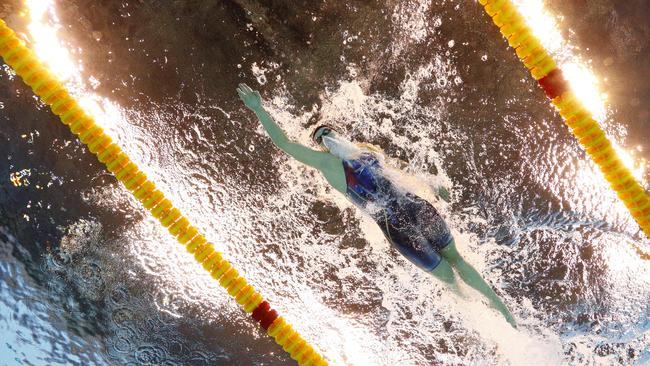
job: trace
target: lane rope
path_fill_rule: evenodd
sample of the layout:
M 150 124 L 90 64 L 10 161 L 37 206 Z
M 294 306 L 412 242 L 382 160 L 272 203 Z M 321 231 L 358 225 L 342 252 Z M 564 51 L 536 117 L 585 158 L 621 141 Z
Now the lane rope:
M 650 196 L 634 177 L 618 156 L 611 142 L 607 137 L 597 121 L 593 119 L 592 115 L 582 104 L 571 90 L 565 78 L 553 59 L 535 36 L 514 4 L 509 0 L 478 0 L 502 34 L 548 97 L 583 148 L 598 166 L 606 179 L 619 198 L 623 202 L 646 236 L 650 239 Z
M 214 247 L 204 236 L 162 193 L 103 130 L 88 113 L 83 110 L 62 84 L 40 61 L 36 56 L 4 21 L 0 18 L 0 55 L 6 64 L 10 66 L 34 92 L 88 148 L 106 167 L 164 227 L 168 229 L 169 233 L 193 255 L 198 263 L 203 267 L 252 318 L 301 366 L 320 366 L 329 365 L 326 360 L 263 298 Z

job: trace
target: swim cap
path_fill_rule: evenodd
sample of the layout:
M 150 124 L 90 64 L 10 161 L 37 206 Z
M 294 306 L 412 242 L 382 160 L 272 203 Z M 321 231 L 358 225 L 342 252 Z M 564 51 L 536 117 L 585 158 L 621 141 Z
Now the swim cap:
M 322 142 L 322 137 L 328 134 L 333 131 L 337 131 L 335 129 L 328 125 L 321 125 L 316 128 L 312 134 L 312 140 L 318 144 L 320 145 Z

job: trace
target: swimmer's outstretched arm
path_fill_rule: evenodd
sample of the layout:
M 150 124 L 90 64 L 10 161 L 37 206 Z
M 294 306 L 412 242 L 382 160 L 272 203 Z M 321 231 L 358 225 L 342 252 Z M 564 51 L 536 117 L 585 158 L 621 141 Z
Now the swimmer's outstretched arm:
M 319 169 L 331 158 L 331 154 L 313 150 L 307 147 L 289 140 L 285 133 L 277 124 L 266 110 L 262 107 L 262 100 L 259 92 L 253 90 L 245 84 L 240 84 L 237 91 L 241 99 L 248 108 L 254 112 L 276 146 L 299 161 L 303 163 Z
M 260 94 L 244 84 L 240 84 L 237 91 L 241 99 L 248 108 L 254 112 L 276 146 L 300 162 L 320 170 L 321 172 L 332 186 L 339 191 L 345 193 L 347 186 L 341 160 L 330 153 L 314 150 L 290 140 L 269 114 L 263 107 Z

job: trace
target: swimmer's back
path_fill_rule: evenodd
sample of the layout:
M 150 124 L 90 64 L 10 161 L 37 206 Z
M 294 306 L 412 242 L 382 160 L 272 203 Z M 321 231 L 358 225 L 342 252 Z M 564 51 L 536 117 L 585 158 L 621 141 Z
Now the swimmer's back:
M 347 195 L 350 200 L 375 220 L 387 238 L 395 248 L 412 262 L 427 271 L 433 270 L 441 261 L 439 251 L 451 243 L 453 238 L 448 227 L 434 206 L 423 198 L 399 188 L 386 176 L 378 159 L 373 153 L 365 152 L 356 158 L 343 161 L 348 186 Z

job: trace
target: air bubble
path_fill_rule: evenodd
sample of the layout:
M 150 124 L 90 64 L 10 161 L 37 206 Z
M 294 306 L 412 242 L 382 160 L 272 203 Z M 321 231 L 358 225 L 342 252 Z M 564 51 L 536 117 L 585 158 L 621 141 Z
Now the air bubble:
M 118 352 L 121 353 L 128 353 L 132 351 L 133 346 L 132 342 L 129 338 L 123 337 L 119 337 L 114 341 L 113 345 L 113 349 Z
M 99 273 L 99 267 L 97 264 L 91 263 L 85 263 L 79 267 L 79 273 L 83 281 L 87 283 L 96 281 L 99 276 L 98 271 Z
M 261 85 L 265 85 L 267 83 L 267 79 L 265 75 L 259 75 L 257 78 L 257 82 Z
M 111 313 L 111 318 L 114 324 L 119 327 L 126 327 L 132 322 L 133 318 L 133 311 L 127 308 L 119 308 L 115 310 Z
M 135 353 L 135 357 L 137 361 L 144 365 L 159 365 L 166 359 L 166 354 L 164 350 L 160 347 L 150 345 L 152 346 L 142 346 L 137 349 Z
M 111 292 L 109 296 L 110 301 L 115 304 L 118 305 L 123 305 L 127 300 L 130 297 L 128 291 L 123 287 L 115 287 Z
M 53 251 L 49 257 L 51 261 L 50 262 L 53 266 L 54 267 L 58 269 L 61 269 L 68 266 L 67 265 L 71 263 L 71 257 L 69 253 L 56 249 L 57 250 Z

